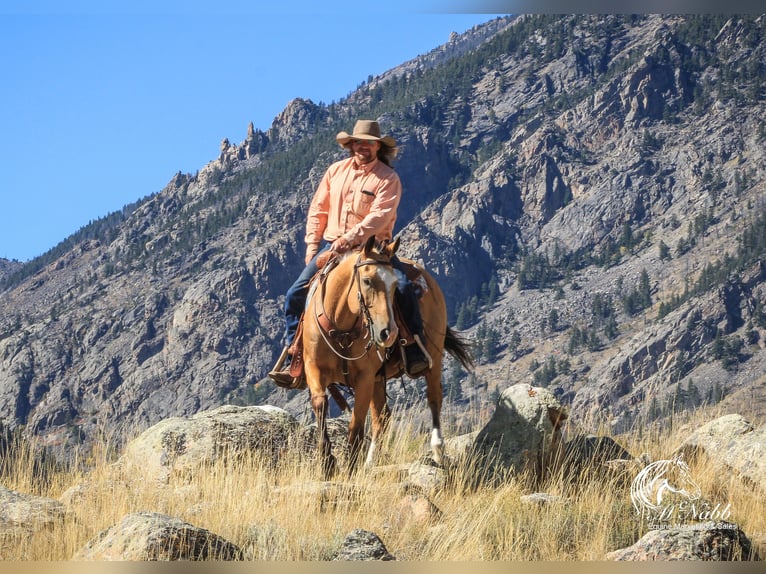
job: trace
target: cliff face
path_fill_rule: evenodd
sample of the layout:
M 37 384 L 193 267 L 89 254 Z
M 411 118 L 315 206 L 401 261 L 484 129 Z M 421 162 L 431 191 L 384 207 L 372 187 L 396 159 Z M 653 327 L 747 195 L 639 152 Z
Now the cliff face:
M 445 375 L 445 390 L 455 413 L 491 402 L 496 388 L 523 381 L 547 385 L 572 408 L 572 420 L 605 420 L 619 430 L 707 400 L 736 400 L 745 393 L 762 398 L 766 370 L 763 266 L 758 255 L 764 205 L 764 95 L 761 78 L 766 66 L 763 18 L 570 16 L 501 18 L 370 81 L 333 107 L 293 100 L 265 133 L 251 128 L 244 143 L 222 142 L 220 156 L 193 174 L 177 174 L 160 193 L 140 201 L 118 219 L 85 231 L 32 269 L 0 269 L 0 421 L 36 436 L 60 452 L 103 435 L 117 442 L 168 416 L 187 415 L 228 402 L 280 404 L 302 414 L 306 398 L 278 391 L 263 379 L 280 347 L 282 295 L 301 267 L 303 223 L 310 196 L 329 162 L 342 156 L 333 136 L 359 117 L 376 117 L 401 145 L 397 167 L 406 188 L 397 223 L 405 254 L 423 261 L 438 278 L 448 298 L 451 320 L 476 342 L 480 365 L 470 377 L 452 365 Z

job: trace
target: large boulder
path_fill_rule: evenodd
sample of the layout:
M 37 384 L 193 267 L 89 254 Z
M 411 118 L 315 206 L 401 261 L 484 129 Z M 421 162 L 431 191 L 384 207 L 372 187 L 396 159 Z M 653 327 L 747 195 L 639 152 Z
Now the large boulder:
M 624 466 L 625 470 L 637 472 L 641 469 L 631 453 L 609 436 L 578 435 L 565 442 L 561 450 L 559 463 L 565 476 L 574 481 L 580 481 L 591 478 L 598 478 L 602 479 L 619 473 L 623 466 L 616 468 L 614 463 L 618 461 L 626 463 Z
M 200 528 L 173 517 L 153 512 L 140 512 L 126 515 L 119 523 L 100 533 L 75 554 L 74 560 L 87 561 L 160 561 L 183 560 L 237 560 L 242 558 L 242 552 L 238 547 L 206 529 Z
M 561 445 L 561 427 L 568 416 L 566 410 L 548 389 L 522 384 L 517 384 L 505 389 L 500 396 L 495 412 L 488 423 L 478 432 L 473 446 L 472 467 L 475 479 L 480 481 L 501 479 L 510 472 L 519 473 L 528 470 L 539 479 Z
M 716 419 L 704 425 L 690 435 L 676 451 L 688 459 L 703 454 L 729 472 L 733 472 L 742 479 L 766 492 L 766 427 L 756 428 L 739 414 L 729 414 Z
M 17 492 L 0 485 L 0 534 L 16 532 L 17 533 L 24 532 L 29 533 L 45 528 L 49 528 L 61 523 L 64 519 L 66 514 L 66 508 L 64 504 L 56 500 Z
M 220 462 L 229 462 L 254 453 L 259 453 L 274 464 L 292 449 L 299 423 L 294 417 L 282 409 L 270 406 L 256 406 L 244 407 L 227 405 L 186 418 L 177 417 L 166 419 L 148 429 L 127 445 L 120 462 L 127 467 L 141 468 L 141 477 L 166 480 L 172 475 L 190 475 L 195 468 Z
M 606 560 L 627 561 L 714 561 L 759 560 L 758 556 L 747 536 L 733 524 L 709 524 L 701 524 L 695 528 L 684 527 L 655 530 L 650 531 L 634 544 L 628 547 L 611 552 L 606 555 Z

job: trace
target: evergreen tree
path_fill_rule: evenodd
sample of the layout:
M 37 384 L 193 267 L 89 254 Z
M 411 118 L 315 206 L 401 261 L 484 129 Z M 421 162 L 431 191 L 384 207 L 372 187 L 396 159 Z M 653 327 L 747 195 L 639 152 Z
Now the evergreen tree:
M 548 326 L 551 332 L 556 332 L 559 327 L 559 317 L 557 309 L 553 308 L 549 311 L 548 320 Z
M 638 291 L 640 303 L 643 309 L 650 307 L 652 303 L 651 298 L 651 288 L 648 273 L 644 268 L 640 274 Z
M 664 241 L 660 240 L 658 248 L 659 248 L 659 257 L 662 261 L 666 260 L 671 259 L 670 249 Z

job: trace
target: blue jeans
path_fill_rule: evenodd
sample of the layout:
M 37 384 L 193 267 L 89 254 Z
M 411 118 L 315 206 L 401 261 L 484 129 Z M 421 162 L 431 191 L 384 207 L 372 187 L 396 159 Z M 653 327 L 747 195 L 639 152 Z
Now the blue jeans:
M 284 305 L 285 324 L 284 345 L 288 347 L 292 345 L 304 310 L 311 281 L 319 269 L 316 263 L 318 256 L 329 249 L 332 244 L 325 242 L 317 253 L 307 265 L 286 293 Z M 423 335 L 423 325 L 416 291 L 404 272 L 396 273 L 399 280 L 397 289 L 400 309 L 409 329 L 414 334 Z M 391 260 L 394 268 L 402 271 L 402 264 L 395 255 Z
M 319 269 L 316 262 L 318 255 L 328 250 L 331 246 L 330 242 L 324 242 L 319 251 L 309 262 L 295 281 L 287 291 L 284 304 L 284 312 L 286 325 L 284 339 L 285 346 L 291 346 L 294 340 L 301 317 L 304 311 L 311 280 L 315 276 Z

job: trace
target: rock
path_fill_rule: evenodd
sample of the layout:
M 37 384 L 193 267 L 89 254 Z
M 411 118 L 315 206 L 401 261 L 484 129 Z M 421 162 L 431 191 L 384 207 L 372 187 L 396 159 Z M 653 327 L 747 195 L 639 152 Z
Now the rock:
M 445 469 L 439 466 L 428 457 L 413 463 L 407 468 L 407 483 L 426 492 L 434 492 L 443 489 L 447 482 L 447 475 Z
M 533 387 L 527 384 L 518 384 L 507 388 L 502 392 L 493 416 L 477 436 L 473 449 L 478 463 L 472 466 L 476 477 L 481 480 L 501 477 L 508 472 L 520 473 L 527 469 L 532 470 L 535 476 L 540 477 L 547 466 L 550 457 L 561 445 L 561 426 L 567 416 L 565 409 L 548 389 Z
M 563 473 L 574 481 L 585 477 L 602 477 L 607 473 L 615 471 L 619 473 L 622 469 L 613 461 L 626 461 L 632 466 L 635 458 L 613 439 L 607 436 L 579 435 L 566 442 L 563 447 L 561 457 L 561 462 Z
M 119 523 L 104 531 L 91 540 L 73 556 L 73 560 L 94 561 L 164 561 L 187 560 L 238 560 L 242 558 L 242 552 L 238 547 L 208 530 L 191 525 L 179 519 L 158 513 L 146 512 L 127 514 Z
M 25 532 L 29 533 L 46 528 L 50 528 L 63 522 L 66 514 L 66 506 L 57 500 L 17 492 L 0 485 L 0 534 L 8 532 Z
M 606 560 L 625 561 L 652 561 L 656 560 L 711 561 L 759 560 L 757 553 L 753 550 L 749 538 L 735 525 L 726 523 L 719 527 L 711 523 L 703 523 L 694 528 L 684 527 L 650 531 L 632 546 L 611 552 L 606 555 Z
M 346 537 L 340 548 L 333 557 L 332 560 L 337 561 L 364 561 L 379 560 L 386 561 L 395 560 L 395 557 L 389 553 L 381 539 L 374 533 L 361 529 L 356 529 L 349 533 Z
M 682 454 L 688 460 L 695 456 L 703 454 L 722 467 L 737 474 L 742 479 L 766 491 L 766 426 L 756 428 L 739 414 L 729 414 L 716 419 L 704 425 L 691 434 L 677 449 L 677 453 Z
M 85 483 L 81 483 L 69 487 L 59 496 L 59 500 L 62 504 L 71 509 L 74 508 L 83 503 L 86 497 L 92 488 L 91 484 Z
M 457 461 L 463 461 L 468 457 L 469 457 L 479 431 L 472 432 L 452 437 L 445 438 L 445 452 L 449 459 Z
M 240 407 L 228 405 L 213 410 L 200 413 L 188 419 L 176 417 L 164 420 L 150 428 L 128 444 L 120 460 L 121 464 L 141 466 L 143 478 L 165 480 L 172 474 L 189 474 L 197 467 L 222 461 L 234 460 L 258 452 L 275 464 L 285 453 L 290 451 L 298 422 L 285 411 L 277 407 L 265 406 Z
M 426 525 L 438 520 L 443 515 L 442 511 L 424 494 L 413 491 L 403 495 L 396 505 L 394 514 L 395 520 L 395 526 L 401 526 L 407 523 L 412 522 L 419 525 Z
M 335 418 L 328 418 L 327 423 L 327 429 L 333 453 L 339 463 L 345 465 L 348 461 L 348 429 L 350 418 L 348 414 L 345 413 Z M 316 453 L 317 441 L 317 425 L 315 421 L 310 424 L 301 426 L 298 430 L 298 446 L 301 451 L 313 455 Z M 360 448 L 360 459 L 363 460 L 369 446 L 369 438 L 364 436 Z M 334 404 L 334 400 L 329 402 Z

